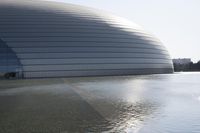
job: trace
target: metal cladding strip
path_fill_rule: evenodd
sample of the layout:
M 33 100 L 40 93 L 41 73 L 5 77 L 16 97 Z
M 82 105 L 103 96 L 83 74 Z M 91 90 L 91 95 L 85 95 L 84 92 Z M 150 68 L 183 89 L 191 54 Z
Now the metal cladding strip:
M 89 59 L 110 58 L 117 59 L 115 58 L 126 59 L 130 59 L 134 60 L 135 58 L 140 59 L 156 59 L 171 60 L 170 57 L 165 56 L 167 55 L 160 55 L 158 58 L 157 54 L 138 53 L 81 53 L 77 54 L 71 53 L 36 53 L 38 54 L 32 53 L 22 53 L 17 56 L 22 60 L 42 59 Z
M 77 71 L 84 70 L 107 70 L 118 69 L 116 70 L 124 69 L 124 72 L 127 69 L 139 69 L 156 68 L 167 68 L 171 66 L 168 64 L 110 64 L 106 63 L 108 64 L 89 64 L 73 65 L 45 65 L 29 66 L 24 66 L 24 71 L 29 72 L 27 71 L 31 71 L 29 70 L 36 72 L 43 71 L 62 71 L 79 70 Z
M 125 63 L 130 64 L 134 64 L 138 63 L 139 64 L 152 63 L 157 64 L 161 63 L 164 64 L 165 63 L 169 64 L 170 62 L 170 60 L 157 59 L 153 59 L 131 58 L 81 58 L 74 58 L 72 59 L 29 59 L 24 59 L 20 61 L 25 65 L 48 65 L 50 61 L 51 63 L 51 65 L 62 64 L 94 64 L 104 64 L 106 63 L 121 64 Z
M 17 0 L 0 0 L 0 35 L 1 37 L 16 55 L 23 68 L 25 78 L 50 77 L 80 76 L 115 75 L 165 73 L 169 73 L 173 72 L 173 68 L 171 59 L 166 49 L 158 39 L 149 33 L 148 33 L 139 26 L 125 19 L 94 9 L 70 4 L 33 0 Z M 5 59 L 12 57 L 12 55 L 6 56 L 2 53 L 3 49 L 0 49 L 0 62 L 5 63 Z M 3 70 L 3 65 L 0 65 L 0 69 Z M 13 67 L 17 62 L 13 61 Z M 13 71 L 12 69 L 8 71 Z
M 27 78 L 36 78 L 41 77 L 39 78 L 48 77 L 58 77 L 75 76 L 86 76 L 84 75 L 91 76 L 105 76 L 122 75 L 133 75 L 131 74 L 137 75 L 146 74 L 150 74 L 149 72 L 151 72 L 151 74 L 170 73 L 171 73 L 174 71 L 170 68 L 147 68 L 145 69 L 124 69 L 100 70 L 83 70 L 77 71 L 79 70 L 73 71 L 74 70 L 66 71 L 51 71 L 33 72 L 24 72 L 24 76 Z

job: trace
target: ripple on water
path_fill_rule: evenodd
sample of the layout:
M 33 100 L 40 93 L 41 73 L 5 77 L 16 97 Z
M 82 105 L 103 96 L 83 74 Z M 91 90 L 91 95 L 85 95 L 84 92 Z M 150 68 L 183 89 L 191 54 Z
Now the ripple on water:
M 72 132 L 125 132 L 150 133 L 200 133 L 200 84 L 200 74 L 191 73 L 187 74 L 182 73 L 180 74 L 138 76 L 103 77 L 60 79 L 50 79 L 34 80 L 6 81 L 0 82 L 0 132 L 6 133 L 11 132 L 59 132 L 63 133 Z

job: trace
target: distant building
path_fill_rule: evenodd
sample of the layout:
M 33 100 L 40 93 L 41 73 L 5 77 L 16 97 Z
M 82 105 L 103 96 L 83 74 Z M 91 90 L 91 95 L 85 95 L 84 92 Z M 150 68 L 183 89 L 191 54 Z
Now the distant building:
M 180 64 L 185 65 L 183 64 L 188 64 L 192 61 L 191 60 L 190 58 L 179 58 L 177 59 L 173 59 L 173 63 L 176 64 Z

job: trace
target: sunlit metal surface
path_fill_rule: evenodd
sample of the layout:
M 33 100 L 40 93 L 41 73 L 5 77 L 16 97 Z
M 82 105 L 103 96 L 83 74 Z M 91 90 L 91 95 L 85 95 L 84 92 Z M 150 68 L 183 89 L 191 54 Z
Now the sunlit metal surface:
M 116 75 L 139 74 L 162 73 L 169 73 L 173 72 L 172 62 L 167 51 L 160 41 L 145 31 L 139 26 L 127 20 L 107 13 L 102 11 L 80 6 L 68 4 L 52 2 L 32 0 L 28 1 L 21 0 L 17 1 L 13 0 L 0 0 L 0 39 L 13 50 L 22 65 L 23 74 L 25 78 L 44 77 L 82 76 L 99 75 Z

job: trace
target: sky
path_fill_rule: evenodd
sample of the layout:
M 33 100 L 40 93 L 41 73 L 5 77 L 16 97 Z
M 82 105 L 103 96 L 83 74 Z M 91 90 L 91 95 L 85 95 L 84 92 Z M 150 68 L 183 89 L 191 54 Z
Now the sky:
M 50 1 L 54 1 L 70 3 L 96 8 L 102 10 L 107 11 L 114 14 L 128 19 L 137 24 L 138 24 L 161 40 L 168 50 L 172 58 L 191 58 L 196 63 L 200 58 L 200 0 L 47 0 Z

